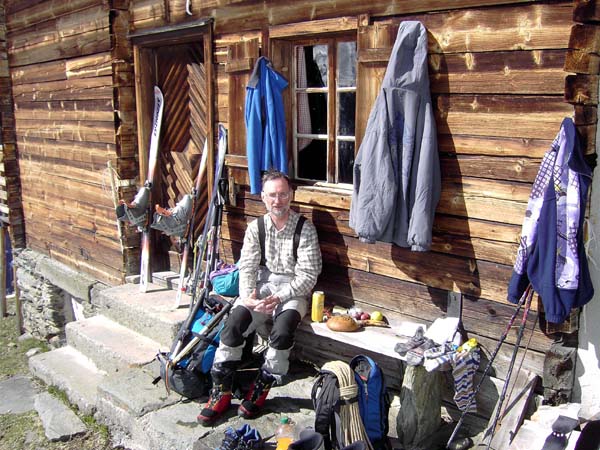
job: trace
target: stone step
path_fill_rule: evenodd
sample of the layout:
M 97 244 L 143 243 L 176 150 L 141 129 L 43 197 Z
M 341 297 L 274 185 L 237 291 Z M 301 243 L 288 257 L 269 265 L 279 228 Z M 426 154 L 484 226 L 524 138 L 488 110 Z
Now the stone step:
M 154 284 L 150 284 L 148 292 L 144 293 L 139 293 L 139 285 L 133 284 L 126 284 L 105 289 L 92 298 L 93 303 L 101 309 L 102 314 L 131 329 L 160 343 L 163 349 L 169 349 L 181 325 L 187 316 L 190 297 L 187 295 L 183 295 L 182 303 L 179 309 L 173 309 L 176 296 L 176 292 Z
M 61 348 L 32 356 L 29 360 L 29 368 L 31 373 L 49 385 L 55 386 L 65 392 L 70 402 L 78 406 L 80 410 L 86 414 L 91 414 L 96 410 L 97 394 L 97 388 L 105 373 L 99 370 L 91 360 L 71 346 L 66 346 Z
M 152 361 L 160 348 L 160 344 L 155 341 L 132 330 L 102 315 L 98 315 L 83 320 L 71 322 L 66 325 L 66 331 L 67 343 L 94 361 L 98 368 L 107 372 L 115 372 L 128 367 L 139 367 Z
M 153 448 L 148 443 L 147 431 L 144 425 L 143 416 L 181 401 L 181 397 L 173 392 L 168 396 L 162 381 L 155 385 L 151 383 L 159 372 L 159 364 L 155 361 L 150 364 L 141 368 L 129 369 L 109 374 L 104 378 L 98 388 L 98 409 L 96 415 L 96 419 L 109 426 L 114 444 L 117 444 L 129 449 L 144 449 Z
M 76 436 L 82 435 L 87 432 L 87 428 L 81 420 L 68 406 L 48 392 L 42 392 L 35 397 L 35 408 L 43 425 L 46 437 L 51 441 L 67 441 Z

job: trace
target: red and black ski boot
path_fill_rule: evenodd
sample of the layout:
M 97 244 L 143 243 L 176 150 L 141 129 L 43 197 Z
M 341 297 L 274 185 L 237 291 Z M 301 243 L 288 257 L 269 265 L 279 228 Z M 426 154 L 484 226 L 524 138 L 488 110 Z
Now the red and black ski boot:
M 265 402 L 271 387 L 275 381 L 275 377 L 269 372 L 263 369 L 260 369 L 259 373 L 238 409 L 238 415 L 248 419 L 255 417 L 263 406 Z
M 225 412 L 229 409 L 231 405 L 232 395 L 231 388 L 225 391 L 223 385 L 219 385 L 212 388 L 207 402 L 197 417 L 198 422 L 208 425 L 213 423 L 215 421 Z

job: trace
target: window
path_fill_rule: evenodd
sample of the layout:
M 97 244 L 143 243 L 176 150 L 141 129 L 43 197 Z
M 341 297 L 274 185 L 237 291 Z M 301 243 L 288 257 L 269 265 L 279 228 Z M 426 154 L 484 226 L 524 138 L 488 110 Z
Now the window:
M 293 47 L 294 75 L 291 84 L 293 91 L 293 149 L 295 178 L 303 180 L 351 184 L 355 151 L 356 64 L 356 42 L 348 39 L 333 39 L 329 38 L 295 43 Z

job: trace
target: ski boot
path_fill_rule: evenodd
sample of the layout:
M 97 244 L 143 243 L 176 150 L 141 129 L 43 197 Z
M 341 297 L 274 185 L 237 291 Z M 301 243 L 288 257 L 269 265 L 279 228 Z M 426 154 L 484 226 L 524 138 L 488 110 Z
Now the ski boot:
M 204 406 L 197 418 L 198 422 L 209 425 L 218 419 L 222 414 L 228 410 L 231 405 L 233 378 L 235 371 L 235 367 L 230 364 L 224 363 L 213 365 L 211 372 L 213 387 L 210 392 L 208 401 Z
M 231 387 L 226 389 L 223 385 L 217 385 L 211 389 L 208 401 L 204 406 L 197 418 L 198 422 L 209 425 L 218 419 L 222 414 L 228 410 L 231 405 L 232 396 Z
M 260 369 L 259 373 L 238 409 L 238 415 L 248 419 L 255 417 L 263 406 L 265 402 L 271 387 L 275 380 L 275 377 L 269 372 L 263 369 Z

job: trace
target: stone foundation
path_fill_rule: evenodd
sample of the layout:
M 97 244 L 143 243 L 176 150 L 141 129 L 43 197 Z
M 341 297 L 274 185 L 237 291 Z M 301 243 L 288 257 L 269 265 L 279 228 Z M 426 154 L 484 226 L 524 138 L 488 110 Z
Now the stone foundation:
M 17 268 L 17 281 L 22 306 L 23 324 L 25 331 L 38 338 L 46 340 L 56 346 L 62 345 L 65 335 L 65 325 L 69 322 L 84 317 L 89 317 L 95 314 L 95 308 L 91 302 L 92 292 L 97 289 L 103 289 L 108 287 L 87 275 L 77 272 L 61 263 L 53 260 L 47 256 L 29 249 L 23 249 L 18 252 L 14 259 L 14 264 Z

